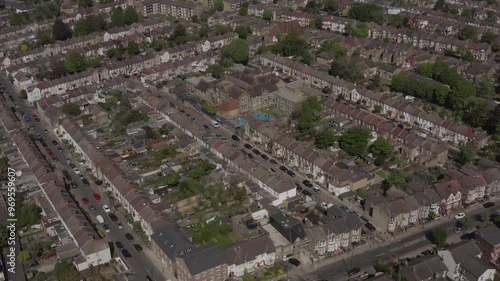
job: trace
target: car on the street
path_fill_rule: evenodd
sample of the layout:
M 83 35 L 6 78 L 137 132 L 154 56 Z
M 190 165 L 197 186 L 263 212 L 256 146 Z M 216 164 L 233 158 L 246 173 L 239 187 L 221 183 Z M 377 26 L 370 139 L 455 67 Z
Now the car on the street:
M 301 191 L 302 194 L 306 196 L 312 197 L 312 193 L 307 190 L 306 191 L 305 189 Z
M 302 183 L 306 186 L 310 188 L 314 187 L 313 186 L 313 184 L 308 180 L 303 180 L 303 182 Z
M 459 220 L 457 219 L 463 219 L 465 217 L 465 213 L 459 213 L 455 215 L 455 219 Z
M 80 173 L 79 169 L 75 166 L 76 167 L 72 167 L 74 172 L 77 174 L 81 174 Z
M 147 281 L 153 281 L 153 279 L 149 276 L 147 276 L 145 277 Z
M 456 233 L 457 234 L 462 232 L 463 231 L 462 227 L 458 227 L 454 229 L 454 233 Z
M 38 117 L 37 114 L 33 113 L 32 116 L 32 118 L 37 118 Z
M 130 242 L 134 241 L 134 237 L 129 233 L 126 233 L 125 235 L 126 239 Z
M 279 167 L 280 170 L 286 173 L 288 171 L 288 167 L 287 169 L 286 167 L 282 165 L 282 166 Z
M 250 159 L 254 159 L 254 156 L 250 153 L 247 154 L 247 155 Z
M 252 149 L 253 147 L 249 144 L 247 143 L 243 146 L 248 149 Z
M 289 260 L 287 261 L 295 266 L 298 266 L 296 267 L 300 266 L 301 262 L 297 259 L 293 258 L 289 258 L 291 259 L 287 259 Z
M 103 224 L 103 227 L 106 233 L 109 233 L 110 231 L 110 229 L 108 225 L 107 224 Z
M 41 145 L 45 148 L 49 147 L 48 146 L 45 141 L 41 140 L 40 141 Z
M 66 170 L 65 169 L 61 170 L 61 171 L 64 176 L 68 176 L 69 174 L 70 173 Z
M 90 187 L 90 184 L 87 179 L 83 178 L 84 179 L 81 179 L 83 184 L 88 187 L 89 185 Z
M 261 158 L 267 161 L 268 159 L 269 161 L 269 157 L 265 154 L 261 154 Z
M 48 132 L 48 130 L 46 129 L 44 129 L 44 133 L 47 134 Z
M 59 146 L 58 149 L 57 147 L 58 152 L 62 153 L 63 152 L 63 148 Z
M 110 213 L 108 214 L 111 220 L 115 222 L 119 220 L 118 219 L 117 217 L 114 213 Z
M 340 209 L 345 212 L 348 213 L 350 213 L 350 210 L 347 206 L 343 205 L 339 207 L 341 208 Z
M 53 140 L 50 142 L 54 145 L 58 145 L 58 142 L 55 140 Z
M 376 231 L 376 229 L 374 225 L 368 222 L 368 223 L 365 224 L 365 227 L 371 231 Z
M 28 115 L 24 115 L 23 117 L 25 121 L 26 122 L 30 122 L 31 120 L 31 119 Z
M 93 196 L 95 199 L 96 200 L 100 200 L 101 198 L 101 197 L 98 193 L 94 193 Z
M 105 211 L 106 213 L 110 213 L 111 211 L 111 210 L 108 205 L 103 205 L 102 207 Z
M 240 138 L 236 135 L 232 135 L 231 138 L 235 141 L 239 142 L 240 140 Z
M 253 149 L 252 152 L 257 155 L 261 155 L 261 152 L 259 150 L 255 149 Z
M 42 138 L 40 134 L 37 134 L 36 137 L 36 139 L 40 141 L 41 139 L 42 141 Z
M 78 186 L 76 182 L 72 181 L 70 184 L 71 187 L 73 188 L 77 188 Z
M 352 275 L 354 275 L 360 272 L 362 270 L 358 267 L 353 267 L 348 270 L 348 274 L 351 276 Z
M 318 194 L 322 193 L 321 192 L 321 190 L 317 187 L 312 187 L 312 190 Z
M 483 204 L 483 207 L 486 208 L 490 208 L 496 205 L 495 204 L 494 202 L 487 202 Z
M 138 251 L 142 251 L 142 246 L 138 244 L 135 244 L 133 245 L 137 252 Z
M 32 124 L 29 128 L 29 130 L 35 130 L 35 128 Z
M 288 170 L 286 173 L 290 176 L 293 177 L 297 176 L 296 175 L 292 170 Z
M 116 247 L 121 250 L 122 249 L 124 248 L 122 243 L 120 241 L 116 241 L 118 242 L 115 242 Z
M 296 187 L 296 189 L 299 193 L 300 192 L 304 189 L 303 188 L 299 183 L 295 183 Z
M 270 159 L 269 162 L 273 165 L 277 165 L 278 164 L 276 160 L 272 159 Z
M 121 251 L 123 256 L 127 259 L 130 259 L 131 257 L 131 256 L 130 252 L 126 249 L 122 249 Z
M 54 153 L 49 149 L 47 149 L 47 153 L 49 156 L 50 157 L 54 157 Z
M 37 117 L 33 119 L 37 122 L 40 122 L 40 119 Z
M 433 253 L 434 252 L 430 250 L 426 250 L 421 253 L 424 257 L 425 256 L 432 255 Z
M 269 171 L 272 173 L 276 173 L 276 170 L 271 167 L 270 166 Z
M 322 208 L 326 210 L 327 208 L 328 210 L 328 204 L 325 202 L 321 202 L 321 204 L 320 204 Z
M 210 129 L 208 125 L 203 125 L 204 129 L 209 130 Z
M 119 221 L 117 221 L 116 224 L 119 229 L 122 229 L 123 228 L 123 224 Z
M 50 158 L 55 162 L 58 162 L 59 161 L 58 158 L 57 159 L 54 155 L 53 157 Z
M 89 204 L 89 200 L 86 198 L 82 198 L 82 203 L 85 204 Z
M 89 206 L 89 211 L 92 213 L 96 212 L 96 208 L 93 206 Z
M 72 180 L 72 178 L 68 173 L 66 176 L 65 174 L 65 179 L 69 182 L 73 181 Z

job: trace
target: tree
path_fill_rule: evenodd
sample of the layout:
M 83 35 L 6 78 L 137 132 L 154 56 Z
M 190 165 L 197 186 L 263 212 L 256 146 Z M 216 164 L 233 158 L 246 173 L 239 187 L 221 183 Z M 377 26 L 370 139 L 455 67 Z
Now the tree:
M 40 221 L 40 208 L 34 203 L 27 204 L 23 203 L 24 199 L 25 198 L 18 198 L 18 200 L 16 200 L 16 210 L 17 226 L 20 228 L 28 227 Z
M 473 83 L 465 80 L 461 80 L 452 86 L 452 90 L 448 98 L 449 107 L 455 110 L 465 109 L 476 95 L 476 89 Z
M 337 138 L 334 131 L 330 129 L 326 129 L 319 132 L 315 134 L 315 146 L 319 149 L 324 149 L 328 148 L 334 144 Z
M 78 272 L 73 264 L 68 263 L 64 261 L 61 261 L 57 263 L 56 264 L 53 271 L 54 276 L 60 281 L 72 281 L 77 280 Z
M 491 213 L 488 211 L 485 212 L 481 214 L 481 219 L 483 222 L 487 222 L 490 221 L 491 217 Z
M 22 43 L 24 44 L 21 44 L 20 49 L 21 52 L 25 52 L 29 50 L 29 47 L 26 43 Z
M 221 0 L 216 0 L 214 3 L 214 7 L 216 11 L 223 11 L 224 9 L 224 2 Z
M 393 26 L 397 28 L 399 28 L 403 26 L 407 26 L 408 24 L 408 18 L 405 17 L 398 14 L 393 14 L 395 15 L 390 15 L 388 19 L 388 24 Z
M 50 31 L 51 30 L 44 29 L 42 30 L 37 31 L 35 38 L 36 42 L 36 45 L 39 47 L 44 46 L 53 42 L 52 35 Z
M 391 172 L 389 176 L 386 180 L 388 187 L 390 187 L 394 186 L 398 188 L 406 189 L 407 186 L 409 181 L 407 175 L 403 172 L 400 170 L 396 170 L 392 172 Z
M 17 261 L 21 263 L 30 259 L 31 259 L 31 254 L 30 252 L 26 250 L 23 250 L 18 253 Z
M 137 12 L 135 8 L 133 6 L 129 6 L 125 9 L 123 18 L 125 25 L 130 25 L 139 21 L 139 17 Z
M 473 222 L 471 218 L 470 217 L 466 217 L 463 222 L 463 226 L 465 230 L 468 230 L 472 228 L 473 226 Z
M 0 224 L 0 248 L 7 246 L 8 239 L 9 235 L 9 231 L 7 227 L 4 225 Z
M 24 12 L 22 13 L 12 13 L 9 19 L 9 22 L 11 26 L 19 26 L 27 24 L 31 22 L 28 13 Z
M 323 6 L 323 10 L 329 13 L 331 13 L 335 12 L 339 10 L 339 5 L 337 1 L 335 0 L 325 0 Z
M 361 127 L 352 127 L 345 132 L 340 138 L 339 143 L 340 148 L 350 155 L 360 157 L 366 156 L 367 152 L 368 140 L 371 134 L 369 130 Z
M 129 41 L 127 45 L 127 52 L 129 55 L 130 56 L 138 55 L 140 53 L 139 44 L 137 42 L 133 41 Z
M 263 15 L 263 19 L 266 20 L 271 20 L 273 17 L 273 11 L 266 9 L 265 11 L 264 9 Z
M 78 53 L 74 51 L 73 51 L 68 54 L 64 60 L 64 66 L 67 72 L 71 74 L 72 73 L 80 72 L 85 70 L 86 69 L 86 65 L 85 58 L 83 55 Z
M 343 79 L 347 80 L 351 82 L 357 82 L 365 79 L 360 66 L 361 60 L 356 56 L 354 55 L 350 57 L 342 57 L 334 59 L 329 69 L 329 74 L 333 76 L 337 76 Z
M 393 76 L 391 80 L 391 85 L 394 90 L 398 92 L 406 93 L 409 79 L 405 76 L 402 74 L 397 74 Z
M 242 16 L 248 16 L 248 8 L 246 7 L 242 7 L 238 10 L 238 14 Z
M 188 35 L 187 34 L 186 28 L 182 24 L 179 24 L 174 28 L 171 39 L 172 38 L 173 39 L 180 37 Z
M 88 8 L 88 7 L 92 7 L 93 5 L 93 1 L 91 0 L 78 0 L 77 2 L 79 7 Z
M 217 108 L 215 106 L 208 102 L 203 102 L 202 104 L 202 108 L 209 114 L 213 115 L 216 114 L 217 110 Z
M 484 43 L 492 44 L 496 39 L 496 34 L 490 31 L 486 31 L 481 35 L 481 39 L 480 41 Z
M 234 30 L 235 33 L 237 33 L 239 38 L 244 39 L 245 39 L 252 34 L 252 29 L 250 27 L 246 26 L 237 26 Z
M 449 88 L 445 86 L 440 86 L 436 88 L 435 87 L 433 94 L 433 99 L 437 104 L 442 106 L 445 105 L 446 101 L 447 101 L 449 92 Z
M 356 37 L 367 38 L 369 35 L 369 28 L 367 24 L 363 23 L 359 22 L 361 23 L 356 23 L 356 25 L 352 28 L 350 28 L 350 32 L 352 36 Z
M 461 40 L 477 40 L 477 28 L 473 26 L 469 25 L 466 24 L 461 28 L 457 34 L 458 38 Z
M 78 116 L 82 113 L 81 112 L 79 105 L 72 103 L 65 103 L 61 108 L 62 112 L 68 115 L 73 116 Z
M 222 53 L 224 57 L 229 58 L 235 63 L 240 63 L 245 64 L 248 62 L 249 54 L 250 50 L 248 44 L 245 40 L 238 38 L 232 41 L 222 49 Z
M 382 156 L 384 157 L 388 157 L 391 153 L 392 155 L 392 147 L 388 140 L 382 137 L 378 137 L 372 145 L 370 146 L 369 151 L 376 157 Z
M 216 25 L 215 26 L 215 33 L 218 35 L 222 35 L 233 31 L 232 27 L 230 25 L 218 24 Z
M 224 74 L 224 68 L 221 66 L 217 64 L 212 64 L 207 68 L 207 72 L 211 74 L 211 76 L 217 79 L 222 78 Z
M 295 31 L 292 31 L 287 34 L 280 34 L 278 37 L 278 46 L 280 54 L 286 57 L 291 56 L 300 56 L 304 54 L 308 49 L 308 45 L 307 41 L 303 38 Z
M 173 171 L 171 171 L 166 175 L 165 180 L 166 178 L 166 183 L 170 186 L 175 186 L 179 183 L 180 177 L 180 176 L 177 172 Z
M 468 18 L 473 18 L 475 14 L 475 13 L 474 9 L 466 8 L 464 8 L 461 13 L 461 16 Z
M 362 3 L 353 6 L 349 9 L 348 16 L 354 19 L 364 22 L 375 22 L 379 24 L 383 24 L 384 22 L 385 11 L 382 7 L 376 4 L 372 3 Z
M 467 144 L 461 148 L 460 153 L 459 153 L 457 158 L 457 162 L 463 165 L 465 164 L 473 161 L 476 155 L 477 150 L 473 143 L 469 143 Z
M 493 83 L 489 80 L 485 79 L 482 79 L 477 87 L 477 96 L 483 98 L 489 99 L 493 97 L 495 94 L 495 87 Z
M 120 7 L 118 7 L 113 10 L 113 13 L 111 17 L 111 21 L 110 25 L 112 28 L 117 27 L 121 27 L 125 25 L 125 18 L 123 9 Z
M 24 89 L 22 89 L 19 94 L 20 98 L 23 99 L 27 99 L 27 91 Z
M 69 26 L 64 23 L 60 18 L 57 18 L 54 23 L 52 29 L 52 37 L 56 40 L 64 41 L 72 37 L 72 32 Z
M 335 53 L 333 54 L 337 57 L 342 57 L 347 55 L 347 49 L 343 43 L 342 42 L 334 41 L 329 41 L 325 43 L 324 43 L 318 51 L 318 53 L 324 52 L 325 51 Z
M 446 230 L 442 228 L 438 227 L 438 228 L 433 229 L 432 234 L 432 242 L 439 248 L 443 248 L 446 246 L 447 242 L 448 235 Z
M 416 68 L 416 72 L 421 75 L 432 78 L 434 75 L 434 64 L 430 63 L 422 63 L 424 64 L 419 64 Z

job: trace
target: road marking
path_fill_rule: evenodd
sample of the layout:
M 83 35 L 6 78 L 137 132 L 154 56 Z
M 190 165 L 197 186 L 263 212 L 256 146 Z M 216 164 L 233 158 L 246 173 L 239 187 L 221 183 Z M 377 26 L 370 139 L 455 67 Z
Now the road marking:
M 377 258 L 382 256 L 386 254 L 387 253 L 382 253 L 376 256 L 375 257 Z

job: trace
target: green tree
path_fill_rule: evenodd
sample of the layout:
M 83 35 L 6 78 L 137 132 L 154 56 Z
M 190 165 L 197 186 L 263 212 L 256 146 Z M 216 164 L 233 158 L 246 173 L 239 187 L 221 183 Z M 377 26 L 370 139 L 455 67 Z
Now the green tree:
M 350 57 L 342 57 L 334 59 L 329 69 L 329 74 L 333 76 L 337 76 L 345 80 L 352 82 L 357 82 L 363 80 L 364 76 L 361 70 L 361 65 L 360 67 L 361 62 L 360 58 L 354 55 Z
M 130 25 L 139 21 L 139 17 L 137 12 L 135 8 L 133 6 L 129 6 L 124 10 L 123 20 L 125 24 L 126 25 Z
M 273 11 L 269 10 L 266 9 L 263 13 L 263 19 L 266 20 L 271 20 L 273 17 Z
M 408 18 L 398 14 L 393 14 L 395 15 L 390 15 L 388 18 L 388 24 L 393 26 L 397 28 L 398 28 L 409 25 L 408 24 Z
M 323 10 L 327 12 L 328 13 L 332 13 L 338 11 L 340 7 L 337 1 L 335 0 L 325 0 L 323 3 Z
M 53 43 L 52 35 L 50 31 L 51 30 L 43 29 L 42 30 L 38 30 L 35 37 L 36 43 L 36 44 L 38 47 L 45 46 L 45 45 Z
M 362 3 L 353 6 L 349 9 L 348 16 L 354 19 L 364 22 L 375 22 L 379 24 L 383 24 L 385 20 L 384 18 L 385 14 L 384 9 L 380 6 L 376 4 L 372 3 Z
M 461 16 L 468 18 L 473 18 L 475 14 L 475 13 L 474 9 L 466 8 L 464 8 L 461 13 Z
M 433 94 L 433 99 L 437 104 L 442 106 L 445 105 L 446 102 L 448 98 L 449 92 L 449 88 L 445 86 L 440 86 L 436 88 L 435 87 Z
M 367 153 L 368 140 L 371 134 L 369 130 L 364 128 L 358 127 L 352 127 L 345 132 L 340 138 L 339 143 L 340 148 L 342 149 L 350 155 L 358 157 L 365 157 Z
M 485 31 L 481 36 L 481 42 L 491 44 L 496 40 L 496 34 L 493 32 L 489 31 Z
M 334 131 L 330 129 L 326 129 L 319 132 L 315 134 L 314 138 L 315 140 L 315 146 L 319 149 L 326 149 L 333 145 L 337 139 L 337 138 Z
M 307 51 L 306 51 L 302 54 L 301 58 L 301 62 L 307 65 L 311 65 L 314 61 L 314 59 L 312 55 Z
M 238 14 L 242 16 L 248 16 L 248 7 L 242 7 L 238 10 Z
M 308 45 L 307 41 L 303 38 L 297 33 L 297 32 L 293 31 L 287 34 L 280 34 L 278 37 L 278 43 L 280 54 L 286 57 L 291 56 L 300 56 L 308 50 Z
M 77 2 L 79 7 L 88 8 L 88 7 L 92 7 L 93 5 L 93 1 L 91 0 L 78 0 Z
M 125 25 L 125 18 L 123 9 L 120 7 L 118 7 L 113 10 L 113 13 L 111 17 L 111 21 L 110 26 L 113 28 L 117 27 L 121 27 Z
M 408 85 L 409 79 L 402 74 L 397 74 L 393 76 L 391 81 L 391 85 L 394 90 L 398 92 L 406 93 Z
M 234 32 L 238 34 L 238 37 L 242 39 L 246 39 L 248 36 L 252 35 L 252 29 L 250 27 L 246 26 L 237 26 L 234 30 Z
M 457 110 L 463 109 L 467 107 L 476 95 L 476 89 L 474 85 L 470 82 L 465 80 L 461 80 L 452 86 L 452 90 L 450 95 L 448 97 L 448 101 L 449 105 L 452 109 Z
M 24 89 L 22 89 L 19 94 L 20 98 L 23 99 L 27 99 L 27 91 Z
M 70 52 L 70 54 L 69 52 L 64 60 L 64 66 L 67 72 L 71 74 L 74 73 L 84 71 L 86 68 L 86 64 L 85 57 L 81 54 L 78 53 L 74 51 Z
M 407 186 L 409 181 L 407 175 L 403 172 L 400 170 L 396 170 L 392 172 L 391 172 L 389 176 L 386 180 L 388 187 L 390 187 L 394 186 L 398 188 L 406 189 Z
M 473 26 L 465 24 L 462 28 L 461 28 L 457 34 L 458 38 L 461 40 L 477 40 L 477 28 Z
M 24 44 L 21 44 L 20 49 L 21 52 L 25 52 L 29 50 L 29 47 L 26 43 L 22 43 Z
M 89 22 L 86 18 L 82 18 L 75 23 L 74 30 L 75 36 L 84 36 L 89 34 L 92 32 L 91 27 Z
M 347 49 L 343 43 L 342 42 L 334 41 L 329 41 L 325 43 L 324 43 L 318 51 L 318 53 L 324 52 L 325 51 L 334 53 L 336 57 L 342 57 L 347 55 Z
M 466 217 L 463 222 L 463 226 L 465 230 L 468 230 L 472 228 L 473 226 L 473 222 L 471 218 L 470 217 Z
M 388 140 L 382 137 L 378 137 L 374 143 L 370 146 L 369 150 L 375 157 L 384 156 L 382 157 L 387 157 L 392 154 L 392 147 Z
M 24 199 L 22 198 L 17 201 L 16 202 L 16 210 L 17 226 L 20 228 L 28 227 L 40 221 L 40 210 L 36 203 L 25 204 L 23 203 Z
M 52 29 L 52 37 L 56 40 L 64 41 L 72 37 L 72 32 L 69 26 L 64 23 L 60 18 L 57 18 L 54 23 Z
M 72 116 L 79 116 L 81 113 L 80 106 L 76 104 L 72 103 L 66 103 L 61 107 L 61 111 L 66 114 Z
M 222 35 L 233 31 L 232 27 L 230 25 L 218 24 L 215 27 L 215 33 L 218 35 Z
M 180 177 L 180 176 L 177 172 L 173 171 L 171 171 L 165 176 L 166 178 L 166 183 L 170 186 L 175 186 L 179 183 Z
M 474 144 L 472 143 L 468 143 L 470 144 L 467 144 L 460 149 L 460 152 L 457 157 L 457 162 L 463 165 L 467 163 L 469 163 L 473 161 L 476 155 L 477 151 L 477 150 Z
M 26 250 L 23 250 L 18 253 L 17 261 L 21 263 L 28 260 L 32 258 L 30 252 Z
M 27 24 L 31 22 L 28 13 L 24 12 L 22 13 L 13 13 L 10 15 L 9 22 L 11 26 L 19 26 Z
M 7 246 L 9 234 L 9 232 L 8 228 L 4 225 L 0 224 L 0 248 Z
M 434 75 L 434 64 L 430 63 L 421 63 L 423 64 L 419 64 L 416 68 L 416 72 L 421 75 L 432 78 Z
M 481 220 L 484 222 L 486 222 L 490 221 L 491 217 L 491 213 L 487 211 L 481 214 Z
M 211 74 L 211 76 L 217 79 L 222 78 L 224 74 L 224 68 L 221 66 L 217 64 L 212 64 L 214 65 L 210 65 L 207 69 L 207 72 Z
M 214 7 L 216 11 L 223 11 L 224 9 L 224 2 L 221 0 L 216 0 L 214 3 Z
M 181 24 L 179 24 L 174 28 L 171 39 L 172 38 L 173 39 L 180 37 L 186 36 L 187 34 L 186 28 Z
M 215 106 L 208 102 L 203 102 L 202 104 L 202 108 L 209 114 L 216 114 L 217 110 L 217 108 Z
M 439 248 L 443 248 L 447 245 L 447 241 L 448 235 L 446 230 L 442 228 L 438 227 L 438 228 L 433 229 L 432 234 L 432 242 Z
M 232 41 L 227 45 L 223 47 L 222 52 L 223 57 L 229 58 L 235 63 L 240 63 L 245 64 L 248 62 L 249 54 L 250 50 L 248 44 L 245 40 L 238 38 Z
M 57 263 L 56 264 L 53 271 L 54 276 L 60 281 L 72 281 L 77 280 L 78 274 L 78 272 L 73 264 L 68 263 L 64 261 L 61 261 Z
M 369 35 L 369 28 L 367 24 L 360 22 L 361 23 L 356 23 L 356 25 L 352 28 L 350 30 L 351 35 L 355 37 L 367 38 Z
M 129 55 L 130 56 L 138 55 L 140 53 L 139 44 L 137 42 L 133 41 L 129 41 L 127 45 L 127 52 Z
M 495 87 L 493 83 L 489 80 L 485 79 L 482 79 L 477 87 L 477 96 L 483 98 L 489 99 L 493 97 L 495 94 Z

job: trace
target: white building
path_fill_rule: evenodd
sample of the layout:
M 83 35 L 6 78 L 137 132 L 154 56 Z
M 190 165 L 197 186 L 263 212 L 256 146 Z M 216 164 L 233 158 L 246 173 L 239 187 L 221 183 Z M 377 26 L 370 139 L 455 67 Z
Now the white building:
M 267 235 L 265 235 L 246 241 L 240 243 L 226 249 L 226 254 L 228 258 L 228 268 L 230 273 L 237 277 L 240 277 L 244 275 L 245 270 L 251 273 L 260 268 L 271 266 L 275 263 L 276 257 L 276 251 L 272 241 Z

